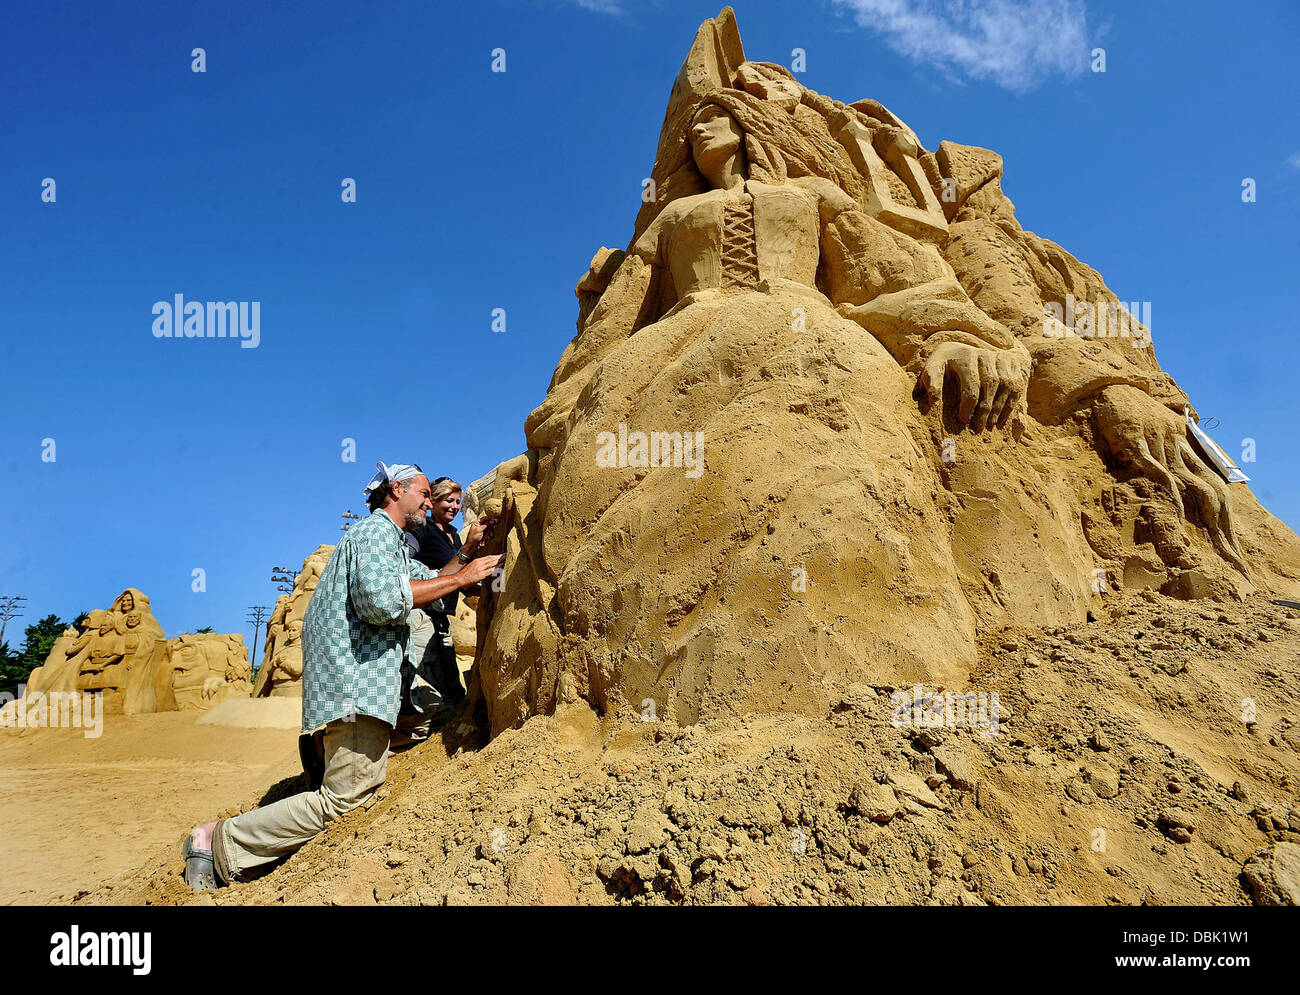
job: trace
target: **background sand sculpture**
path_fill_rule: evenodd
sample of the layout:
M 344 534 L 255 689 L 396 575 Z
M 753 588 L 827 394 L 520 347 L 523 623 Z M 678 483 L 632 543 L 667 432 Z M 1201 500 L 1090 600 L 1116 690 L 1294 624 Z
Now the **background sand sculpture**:
M 182 709 L 206 709 L 231 698 L 246 697 L 251 693 L 251 672 L 241 634 L 187 633 L 168 641 L 151 611 L 149 598 L 137 589 L 128 589 L 116 598 L 110 608 L 90 611 L 80 631 L 70 627 L 57 639 L 45 663 L 28 675 L 27 692 L 84 692 L 104 694 L 103 705 L 107 713 L 130 715 Z
M 104 709 L 109 713 L 137 714 L 175 709 L 166 642 L 162 628 L 152 614 L 148 597 L 136 589 L 127 589 L 114 600 L 110 608 L 92 610 L 74 638 L 68 630 L 56 643 L 44 665 L 33 670 L 27 681 L 27 692 L 102 692 Z
M 781 65 L 747 62 L 730 9 L 702 25 L 670 95 L 652 176 L 658 198 L 642 206 L 627 251 L 600 249 L 578 286 L 578 332 L 560 360 L 544 403 L 526 420 L 527 453 L 498 469 L 493 482 L 504 520 L 493 546 L 507 555 L 502 592 L 481 600 L 478 632 L 480 689 L 495 733 L 576 693 L 600 708 L 646 702 L 681 721 L 749 711 L 821 711 L 825 682 L 847 678 L 963 686 L 975 664 L 977 633 L 1015 624 L 1069 625 L 1084 619 L 1106 589 L 1151 588 L 1175 597 L 1239 599 L 1253 591 L 1300 593 L 1300 541 L 1240 484 L 1230 489 L 1189 443 L 1182 411 L 1191 402 L 1160 367 L 1141 325 L 1120 336 L 1096 337 L 1096 320 L 1076 320 L 1072 335 L 1045 325 L 1046 305 L 1067 300 L 1117 303 L 1098 274 L 1052 243 L 1022 229 L 1001 187 L 1002 159 L 994 152 L 944 141 L 931 153 L 896 115 L 870 99 L 846 105 L 806 89 Z M 696 477 L 629 452 L 625 467 L 598 466 L 602 435 L 625 431 L 702 434 L 706 470 Z M 955 377 L 965 370 L 974 393 L 962 402 Z M 718 165 L 716 149 L 735 134 L 730 162 Z
M 249 698 L 252 692 L 251 673 L 247 652 L 240 634 L 199 633 L 183 635 L 168 641 L 168 662 L 172 693 L 178 710 L 205 710 L 233 698 Z
M 296 578 L 292 592 L 279 597 L 268 624 L 263 662 L 258 670 L 253 693 L 255 697 L 278 696 L 301 697 L 302 658 L 301 637 L 304 616 L 323 569 L 335 546 L 322 544 L 305 559 L 301 570 Z

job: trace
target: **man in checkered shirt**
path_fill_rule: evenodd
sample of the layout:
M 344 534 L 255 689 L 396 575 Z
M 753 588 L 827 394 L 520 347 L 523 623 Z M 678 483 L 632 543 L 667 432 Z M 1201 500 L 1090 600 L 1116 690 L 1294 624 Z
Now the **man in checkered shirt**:
M 384 781 L 391 737 L 400 705 L 402 663 L 408 638 L 407 613 L 481 581 L 499 565 L 501 556 L 470 558 L 484 531 L 483 521 L 473 523 L 459 559 L 435 573 L 412 558 L 402 530 L 420 526 L 433 503 L 428 479 L 416 465 L 384 465 L 365 488 L 371 515 L 348 530 L 325 567 L 303 620 L 303 731 L 309 733 L 323 726 L 325 771 L 322 786 L 230 819 L 208 823 L 194 830 L 185 843 L 186 879 L 196 891 L 251 877 L 255 871 L 292 853 L 319 833 L 327 823 L 358 806 Z

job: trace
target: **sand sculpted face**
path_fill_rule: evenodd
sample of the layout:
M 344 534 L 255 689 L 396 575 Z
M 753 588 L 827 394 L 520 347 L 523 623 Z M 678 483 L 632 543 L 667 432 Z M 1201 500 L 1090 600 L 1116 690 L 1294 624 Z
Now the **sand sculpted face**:
M 869 99 L 846 105 L 802 87 L 782 66 L 745 61 L 733 16 L 727 11 L 703 25 L 671 94 L 652 176 L 657 196 L 643 205 L 627 250 L 600 249 L 578 285 L 579 331 L 560 359 L 545 400 L 525 421 L 527 475 L 497 473 L 493 494 L 502 518 L 488 551 L 505 553 L 504 576 L 479 599 L 477 680 L 495 733 L 569 697 L 681 721 L 753 711 L 820 711 L 846 682 L 964 688 L 977 662 L 978 635 L 1002 627 L 1080 623 L 1116 587 L 1151 587 L 1171 596 L 1236 598 L 1260 585 L 1300 595 L 1300 540 L 1258 506 L 1244 486 L 1228 487 L 1191 446 L 1181 413 L 1191 402 L 1157 363 L 1146 336 L 1109 340 L 1044 333 L 1045 306 L 1066 296 L 1115 302 L 1097 272 L 1020 226 L 1002 189 L 1000 156 L 945 141 L 932 153 L 894 113 Z M 702 439 L 704 473 L 629 449 L 602 460 L 602 438 Z
M 736 160 L 742 147 L 743 132 L 737 121 L 721 106 L 714 104 L 703 104 L 692 120 L 689 135 L 694 161 L 703 175 L 711 181 L 711 185 L 716 188 L 723 186 L 722 175 L 726 166 Z

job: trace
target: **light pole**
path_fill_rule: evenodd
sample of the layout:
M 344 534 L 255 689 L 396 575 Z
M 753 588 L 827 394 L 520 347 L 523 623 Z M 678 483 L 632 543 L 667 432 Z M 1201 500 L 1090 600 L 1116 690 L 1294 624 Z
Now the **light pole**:
M 0 596 L 0 644 L 4 643 L 4 634 L 8 621 L 16 617 L 22 617 L 22 612 L 17 610 L 27 598 L 19 596 Z
M 256 670 L 256 650 L 261 626 L 269 611 L 268 606 L 249 606 L 250 615 L 246 620 L 254 625 L 254 636 L 253 647 L 250 659 L 251 668 Z
M 292 593 L 295 581 L 297 576 L 300 571 L 295 571 L 279 566 L 272 567 L 271 581 L 277 584 L 277 590 L 283 593 Z
M 360 520 L 362 516 L 356 514 L 349 509 L 342 513 L 342 516 L 345 520 L 340 529 L 345 532 L 349 529 L 354 522 Z

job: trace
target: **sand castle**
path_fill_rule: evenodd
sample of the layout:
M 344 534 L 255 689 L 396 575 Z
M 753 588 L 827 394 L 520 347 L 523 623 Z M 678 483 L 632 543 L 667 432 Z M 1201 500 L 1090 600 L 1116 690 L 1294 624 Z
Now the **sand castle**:
M 576 695 L 601 708 L 647 706 L 682 723 L 740 712 L 823 711 L 827 683 L 964 686 L 976 663 L 976 636 L 1005 626 L 1078 624 L 1114 589 L 1150 588 L 1175 597 L 1235 600 L 1261 589 L 1293 597 L 1300 591 L 1300 541 L 1240 484 L 1228 485 L 1188 435 L 1190 400 L 1157 362 L 1149 334 L 1090 267 L 1021 226 L 1002 188 L 1003 162 L 994 151 L 943 141 L 931 152 L 901 118 L 870 98 L 846 104 L 807 89 L 782 65 L 748 61 L 730 8 L 700 27 L 670 94 L 653 169 L 626 250 L 600 248 L 578 285 L 578 332 L 560 359 L 545 400 L 525 421 L 526 453 L 497 470 L 487 507 L 502 518 L 491 551 L 506 553 L 503 577 L 478 608 L 479 680 L 494 734 Z

